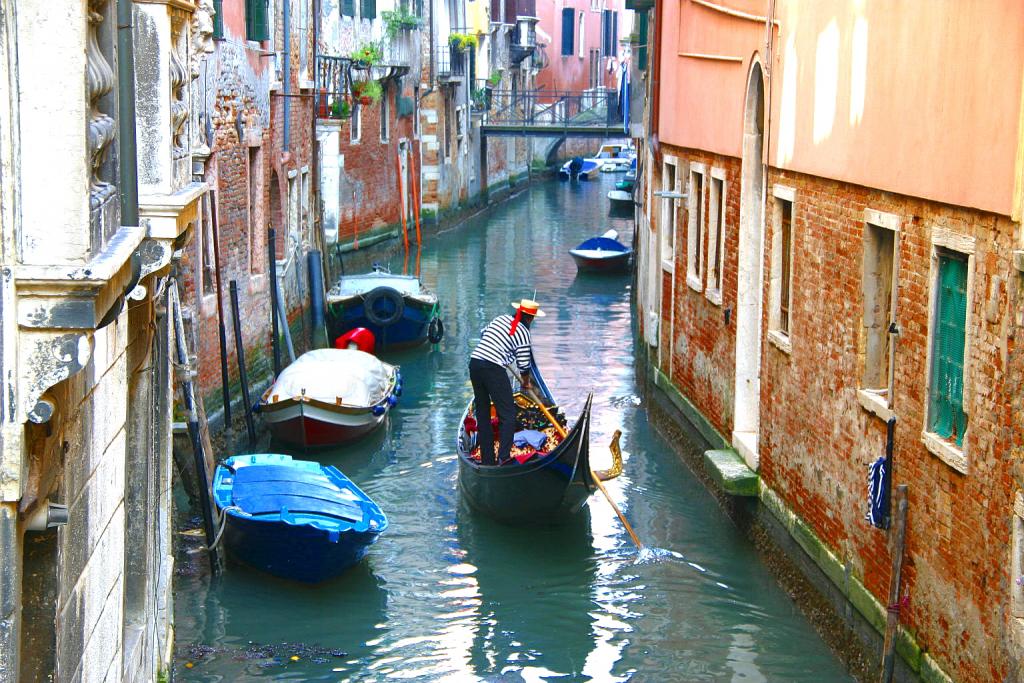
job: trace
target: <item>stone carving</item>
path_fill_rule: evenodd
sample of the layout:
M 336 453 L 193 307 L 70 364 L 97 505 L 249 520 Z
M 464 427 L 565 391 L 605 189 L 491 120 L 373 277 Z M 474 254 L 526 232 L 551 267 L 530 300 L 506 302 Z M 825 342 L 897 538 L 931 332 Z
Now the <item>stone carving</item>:
M 198 0 L 191 22 L 191 49 L 189 56 L 192 98 L 192 121 L 199 125 L 192 125 L 191 144 L 192 151 L 202 157 L 210 153 L 208 136 L 206 130 L 209 117 L 209 110 L 205 95 L 207 89 L 202 67 L 208 55 L 214 51 L 213 32 L 213 17 L 215 12 L 212 0 Z
M 115 188 L 111 183 L 101 177 L 103 165 L 107 155 L 107 151 L 115 136 L 115 123 L 113 118 L 100 110 L 100 100 L 114 88 L 114 75 L 100 48 L 99 39 L 99 30 L 104 21 L 104 10 L 109 0 L 89 0 L 86 52 L 86 81 L 89 104 L 89 120 L 87 128 L 87 143 L 90 160 L 90 207 L 96 209 L 109 197 L 114 194 Z
M 171 46 L 169 52 L 169 72 L 171 91 L 171 103 L 170 107 L 173 154 L 174 159 L 184 158 L 188 152 L 185 136 L 185 128 L 188 117 L 188 106 L 186 102 L 185 90 L 187 85 L 186 74 L 183 58 L 187 53 L 187 45 L 188 35 L 184 28 L 184 17 L 176 14 L 171 20 Z

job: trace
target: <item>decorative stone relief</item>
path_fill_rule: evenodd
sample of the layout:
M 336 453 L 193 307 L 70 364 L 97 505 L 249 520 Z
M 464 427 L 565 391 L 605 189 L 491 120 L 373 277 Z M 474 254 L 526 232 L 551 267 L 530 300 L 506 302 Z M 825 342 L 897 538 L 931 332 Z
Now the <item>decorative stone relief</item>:
M 191 22 L 191 50 L 189 54 L 189 62 L 192 97 L 191 98 L 192 112 L 191 116 L 193 123 L 191 136 L 191 148 L 194 155 L 203 156 L 210 154 L 208 134 L 206 129 L 209 121 L 209 108 L 205 95 L 207 91 L 207 81 L 203 67 L 207 63 L 207 56 L 214 51 L 213 30 L 213 17 L 214 13 L 213 0 L 198 0 Z
M 114 85 L 114 75 L 100 48 L 99 41 L 99 30 L 104 20 L 104 11 L 109 0 L 89 0 L 86 52 L 86 81 L 89 106 L 89 120 L 87 130 L 91 172 L 90 177 L 90 207 L 95 210 L 107 199 L 115 193 L 115 186 L 101 177 L 102 167 L 107 155 L 107 151 L 115 136 L 115 123 L 113 118 L 100 110 L 100 99 L 111 91 Z
M 171 129 L 174 159 L 179 159 L 186 155 L 188 150 L 184 139 L 185 127 L 188 117 L 188 108 L 185 100 L 186 72 L 183 60 L 187 45 L 187 35 L 183 29 L 184 22 L 182 16 L 173 16 L 171 23 L 171 44 L 169 52 L 169 72 L 171 92 Z
M 52 407 L 45 401 L 40 400 L 46 390 L 83 369 L 91 356 L 93 347 L 92 334 L 87 332 L 57 333 L 46 331 L 34 332 L 22 331 L 21 336 L 19 354 L 25 361 L 19 367 L 24 395 L 24 406 L 29 420 L 39 423 L 47 421 L 52 413 Z

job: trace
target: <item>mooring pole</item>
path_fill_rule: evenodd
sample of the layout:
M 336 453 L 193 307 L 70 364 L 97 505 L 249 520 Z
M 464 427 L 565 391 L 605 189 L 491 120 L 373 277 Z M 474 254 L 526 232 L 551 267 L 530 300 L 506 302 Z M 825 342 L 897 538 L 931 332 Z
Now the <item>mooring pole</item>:
M 222 384 L 222 395 L 225 425 L 231 429 L 231 402 L 228 367 L 226 333 L 220 261 L 219 232 L 217 207 L 215 190 L 210 190 L 208 194 L 210 211 L 211 229 L 213 244 L 214 266 L 216 288 L 218 328 L 220 352 L 220 364 Z
M 883 649 L 881 683 L 890 683 L 894 672 L 895 652 L 895 637 L 899 622 L 901 573 L 905 543 L 905 532 L 908 506 L 907 485 L 902 484 L 897 487 L 896 496 L 896 519 L 895 532 L 892 551 L 892 563 L 888 599 L 886 628 Z
M 220 565 L 213 545 L 216 535 L 209 477 L 199 420 L 198 401 L 192 379 L 194 372 L 187 348 L 177 282 L 172 280 L 168 292 L 169 310 L 174 328 L 175 348 L 175 357 L 181 373 L 181 388 L 184 406 L 188 417 L 187 427 L 193 451 L 206 541 L 211 569 L 215 574 L 219 571 Z
M 272 348 L 274 375 L 275 379 L 280 375 L 282 368 L 280 342 L 280 335 L 277 311 L 278 296 L 276 258 L 275 229 L 271 227 L 268 231 L 268 272 L 270 288 L 272 332 Z
M 240 319 L 237 286 L 236 280 L 231 280 L 229 286 L 232 308 L 232 318 L 236 348 L 236 355 L 244 404 L 244 412 L 249 441 L 249 449 L 254 448 L 256 440 L 254 422 L 252 414 L 252 405 L 250 397 Z

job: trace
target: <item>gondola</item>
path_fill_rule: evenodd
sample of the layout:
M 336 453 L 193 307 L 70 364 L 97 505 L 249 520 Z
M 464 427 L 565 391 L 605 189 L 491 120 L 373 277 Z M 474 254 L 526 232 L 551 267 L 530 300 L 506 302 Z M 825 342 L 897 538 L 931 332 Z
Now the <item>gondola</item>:
M 472 456 L 476 435 L 467 429 L 467 418 L 473 418 L 473 403 L 469 404 L 459 425 L 457 443 L 459 467 L 459 487 L 462 495 L 472 508 L 499 521 L 509 523 L 556 523 L 565 521 L 579 511 L 596 488 L 589 463 L 589 433 L 592 395 L 587 400 L 579 418 L 563 440 L 548 452 L 521 463 L 514 461 L 492 466 L 481 465 Z M 555 403 L 535 364 L 531 373 L 540 398 L 549 406 Z M 532 401 L 518 391 L 515 395 L 518 406 L 532 406 Z

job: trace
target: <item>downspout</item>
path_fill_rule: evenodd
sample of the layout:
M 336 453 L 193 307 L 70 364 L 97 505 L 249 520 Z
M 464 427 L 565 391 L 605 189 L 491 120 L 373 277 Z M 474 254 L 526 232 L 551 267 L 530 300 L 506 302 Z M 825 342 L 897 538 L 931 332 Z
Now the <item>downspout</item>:
M 283 5 L 283 46 L 284 60 L 282 77 L 283 83 L 283 118 L 283 146 L 285 152 L 289 151 L 290 129 L 290 84 L 291 76 L 290 63 L 291 59 L 290 50 L 290 0 L 284 0 Z
M 663 2 L 657 2 L 655 6 L 655 15 L 654 40 L 650 41 L 654 49 L 649 50 L 652 66 L 651 93 L 651 113 L 650 126 L 653 151 L 656 157 L 660 151 L 660 144 L 658 139 L 660 115 L 659 105 L 660 101 L 659 97 L 661 64 L 662 26 Z
M 119 172 L 121 225 L 139 226 L 138 171 L 136 136 L 135 70 L 133 42 L 132 0 L 117 0 L 117 42 L 118 98 Z

